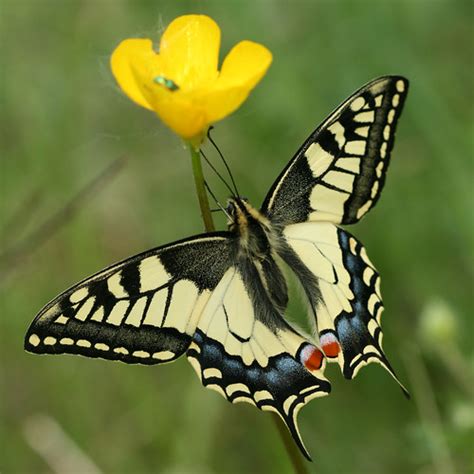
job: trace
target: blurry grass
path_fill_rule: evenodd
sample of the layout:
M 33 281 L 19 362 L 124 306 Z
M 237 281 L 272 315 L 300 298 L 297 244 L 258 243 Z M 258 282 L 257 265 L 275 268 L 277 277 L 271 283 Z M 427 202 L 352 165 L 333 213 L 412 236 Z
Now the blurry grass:
M 76 357 L 34 357 L 22 351 L 22 339 L 27 326 L 43 304 L 76 281 L 110 263 L 139 251 L 202 231 L 187 155 L 180 143 L 149 114 L 130 103 L 118 91 L 108 70 L 108 55 L 121 39 L 132 36 L 158 36 L 161 27 L 179 14 L 199 11 L 213 16 L 223 28 L 223 53 L 243 37 L 266 43 L 276 57 L 268 75 L 241 110 L 216 127 L 214 136 L 230 163 L 241 191 L 257 206 L 285 163 L 315 126 L 347 95 L 377 74 L 400 73 L 411 79 L 411 91 L 401 120 L 386 188 L 378 208 L 351 231 L 363 241 L 382 276 L 385 307 L 383 322 L 386 353 L 417 400 L 432 399 L 455 472 L 472 472 L 472 401 L 434 351 L 419 339 L 417 328 L 421 309 L 436 296 L 445 300 L 457 317 L 459 330 L 452 338 L 472 375 L 472 259 L 473 255 L 472 184 L 472 36 L 473 4 L 469 1 L 335 1 L 111 1 L 3 0 L 2 8 L 1 138 L 1 206 L 3 246 L 20 241 L 56 211 L 104 167 L 125 153 L 131 156 L 126 167 L 46 242 L 15 268 L 14 276 L 1 287 L 1 318 L 2 408 L 0 470 L 5 473 L 50 472 L 50 468 L 28 443 L 23 431 L 31 416 L 42 413 L 52 418 L 103 472 L 284 473 L 292 471 L 269 416 L 246 405 L 231 406 L 216 394 L 203 388 L 184 359 L 165 367 L 134 367 Z M 408 403 L 381 368 L 370 366 L 354 382 L 346 382 L 332 366 L 327 372 L 333 384 L 332 396 L 310 403 L 300 414 L 302 434 L 316 462 L 309 469 L 321 473 L 436 473 L 437 460 L 416 403 Z M 410 382 L 411 355 L 407 342 L 418 346 L 431 388 Z M 209 176 L 222 201 L 227 192 Z M 301 312 L 301 306 L 293 302 L 290 313 Z

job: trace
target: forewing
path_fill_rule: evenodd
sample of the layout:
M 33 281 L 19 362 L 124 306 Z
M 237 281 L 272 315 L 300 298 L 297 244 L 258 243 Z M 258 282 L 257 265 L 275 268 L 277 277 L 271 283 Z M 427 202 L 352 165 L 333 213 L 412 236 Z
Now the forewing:
M 327 221 L 339 224 L 350 224 L 356 222 L 374 206 L 378 199 L 382 190 L 394 140 L 396 125 L 404 103 L 408 89 L 408 81 L 402 77 L 388 76 L 374 80 L 356 92 L 333 112 L 313 133 L 296 154 L 273 185 L 264 202 L 261 210 L 276 224 L 285 225 L 310 221 Z
M 121 361 L 129 363 L 155 364 L 172 361 L 184 353 L 191 342 L 200 314 L 208 299 L 234 258 L 235 245 L 230 233 L 223 232 L 202 235 L 151 250 L 112 266 L 79 283 L 57 297 L 38 314 L 28 330 L 25 340 L 25 350 L 41 354 L 57 354 L 68 353 Z
M 324 361 L 323 354 L 294 329 L 288 325 L 267 300 L 259 279 L 252 276 L 250 286 L 237 267 L 231 267 L 212 294 L 199 322 L 192 342 L 187 353 L 190 362 L 194 367 L 204 386 L 217 391 L 232 403 L 247 402 L 263 410 L 276 411 L 286 423 L 293 437 L 305 456 L 309 458 L 300 436 L 296 420 L 299 409 L 312 398 L 325 395 L 330 391 L 329 382 L 323 377 Z
M 380 288 L 380 277 L 370 261 L 362 244 L 347 232 L 330 223 L 304 223 L 288 226 L 283 232 L 286 243 L 282 248 L 282 256 L 299 278 L 308 297 L 310 305 L 310 313 L 315 317 L 321 348 L 329 360 L 338 362 L 345 377 L 351 379 L 356 375 L 361 367 L 371 362 L 377 362 L 387 369 L 407 394 L 396 376 L 382 349 L 381 315 L 383 310 Z

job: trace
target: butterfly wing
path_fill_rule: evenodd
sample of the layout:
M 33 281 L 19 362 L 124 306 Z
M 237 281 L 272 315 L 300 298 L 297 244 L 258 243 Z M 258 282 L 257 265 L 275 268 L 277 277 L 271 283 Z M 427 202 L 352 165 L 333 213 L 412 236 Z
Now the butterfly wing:
M 233 403 L 245 400 L 263 410 L 273 410 L 282 417 L 303 453 L 310 458 L 301 440 L 296 420 L 299 409 L 312 398 L 330 393 L 330 384 L 323 376 L 324 356 L 319 350 L 285 322 L 253 265 L 248 262 L 245 273 L 250 284 L 244 283 L 241 271 L 235 267 L 236 257 L 235 235 L 223 232 L 198 236 L 145 252 L 108 268 L 79 283 L 57 297 L 40 312 L 29 328 L 25 338 L 25 350 L 41 354 L 57 354 L 68 353 L 122 361 L 128 363 L 157 364 L 173 361 L 185 352 L 204 385 L 218 391 Z
M 383 186 L 393 144 L 396 126 L 408 91 L 408 81 L 402 77 L 386 76 L 372 81 L 356 92 L 334 111 L 310 136 L 287 166 L 273 185 L 262 206 L 262 212 L 270 218 L 274 224 L 285 225 L 310 221 L 327 221 L 339 224 L 351 224 L 356 222 L 376 204 Z
M 364 247 L 356 238 L 331 223 L 321 222 L 311 222 L 287 226 L 283 233 L 286 245 L 281 247 L 282 256 L 299 278 L 309 299 L 310 310 L 316 321 L 321 347 L 329 360 L 338 362 L 345 377 L 351 379 L 356 375 L 361 367 L 372 361 L 380 363 L 395 378 L 407 396 L 408 393 L 396 376 L 382 349 L 381 314 L 383 310 L 380 289 L 380 277 L 368 257 Z
M 57 354 L 68 353 L 122 361 L 128 363 L 155 364 L 172 361 L 184 353 L 189 346 L 202 310 L 211 294 L 234 259 L 235 241 L 228 232 L 222 232 L 198 236 L 148 251 L 112 266 L 79 283 L 57 297 L 42 309 L 29 328 L 25 340 L 25 350 L 41 354 Z
M 273 410 L 281 416 L 304 455 L 309 459 L 309 455 L 304 446 L 297 425 L 297 413 L 303 405 L 313 398 L 328 394 L 330 390 L 329 382 L 323 377 L 324 359 L 322 353 L 297 331 L 288 325 L 269 300 L 253 265 L 245 270 L 234 266 L 228 269 L 223 278 L 213 292 L 198 324 L 197 329 L 187 353 L 188 358 L 205 387 L 215 390 L 232 403 L 247 402 L 263 410 Z
M 378 361 L 396 378 L 393 370 L 383 352 L 381 342 L 380 316 L 383 308 L 380 294 L 378 274 L 369 260 L 363 247 L 356 239 L 333 224 L 354 224 L 376 204 L 383 186 L 393 144 L 396 125 L 408 91 L 408 80 L 397 76 L 386 76 L 375 80 L 364 86 L 338 107 L 313 133 L 296 154 L 273 185 L 262 206 L 262 211 L 282 233 L 282 245 L 277 250 L 299 278 L 308 297 L 311 310 L 317 324 L 321 345 L 329 359 L 337 360 L 346 378 L 353 378 L 361 367 L 371 361 Z

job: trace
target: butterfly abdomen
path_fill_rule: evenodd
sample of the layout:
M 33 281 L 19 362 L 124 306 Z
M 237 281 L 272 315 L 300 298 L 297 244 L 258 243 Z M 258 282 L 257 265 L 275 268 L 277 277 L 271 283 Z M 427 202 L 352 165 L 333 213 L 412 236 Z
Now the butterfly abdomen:
M 285 311 L 288 301 L 288 291 L 284 276 L 275 260 L 275 251 L 278 240 L 277 235 L 269 221 L 264 215 L 254 208 L 245 200 L 237 198 L 229 201 L 228 209 L 233 219 L 229 227 L 237 234 L 239 245 L 239 267 L 243 274 L 247 276 L 248 285 L 255 288 L 258 282 L 264 293 L 263 298 L 269 297 L 272 303 L 282 315 Z

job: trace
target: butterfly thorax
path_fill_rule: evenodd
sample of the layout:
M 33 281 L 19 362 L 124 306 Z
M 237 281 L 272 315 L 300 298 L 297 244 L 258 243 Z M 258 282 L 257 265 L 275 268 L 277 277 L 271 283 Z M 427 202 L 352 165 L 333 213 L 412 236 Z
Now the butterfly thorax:
M 239 242 L 239 254 L 244 257 L 249 257 L 263 260 L 271 255 L 272 251 L 272 244 L 275 240 L 274 233 L 270 221 L 260 212 L 249 204 L 245 198 L 231 198 L 228 203 L 227 210 L 230 218 L 228 225 L 230 231 L 237 234 Z

